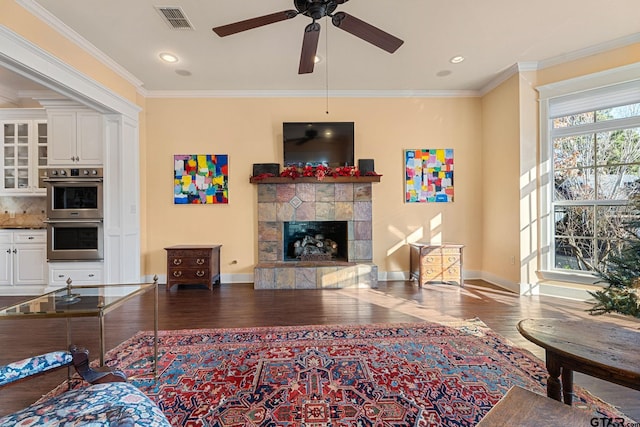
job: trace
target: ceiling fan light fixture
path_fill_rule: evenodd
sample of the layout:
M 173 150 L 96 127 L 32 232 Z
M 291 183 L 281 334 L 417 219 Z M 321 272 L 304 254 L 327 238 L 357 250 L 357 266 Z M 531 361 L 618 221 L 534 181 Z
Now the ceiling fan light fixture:
M 169 52 L 163 52 L 159 54 L 160 59 L 165 62 L 168 63 L 175 63 L 179 61 L 178 57 L 175 55 Z
M 449 61 L 454 64 L 457 64 L 463 62 L 465 59 L 465 57 L 460 55 L 455 55 L 457 56 L 453 56 Z

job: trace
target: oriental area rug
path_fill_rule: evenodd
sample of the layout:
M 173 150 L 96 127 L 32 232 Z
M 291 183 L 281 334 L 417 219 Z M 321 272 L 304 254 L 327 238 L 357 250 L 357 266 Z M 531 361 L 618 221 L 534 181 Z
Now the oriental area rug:
M 152 332 L 140 332 L 108 353 L 107 364 L 123 370 L 131 377 L 130 381 L 156 402 L 174 426 L 272 426 L 303 427 L 380 426 L 474 426 L 512 386 L 517 385 L 545 395 L 547 374 L 543 363 L 529 352 L 512 346 L 477 319 L 457 324 L 420 323 L 387 325 L 279 327 L 236 329 L 212 329 L 159 331 L 159 381 L 139 376 L 152 368 L 153 336 Z M 577 402 L 573 406 L 583 407 L 598 416 L 621 416 L 614 408 L 576 387 Z

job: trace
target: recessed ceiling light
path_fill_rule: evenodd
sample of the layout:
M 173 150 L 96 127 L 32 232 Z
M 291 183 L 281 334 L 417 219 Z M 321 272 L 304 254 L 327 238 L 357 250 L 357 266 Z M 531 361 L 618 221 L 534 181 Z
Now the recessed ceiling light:
M 466 59 L 462 56 L 460 56 L 459 55 L 451 58 L 450 61 L 451 63 L 456 64 L 463 62 Z
M 159 54 L 159 57 L 165 62 L 170 63 L 174 63 L 178 62 L 178 57 L 175 55 L 171 53 L 167 52 L 163 52 Z

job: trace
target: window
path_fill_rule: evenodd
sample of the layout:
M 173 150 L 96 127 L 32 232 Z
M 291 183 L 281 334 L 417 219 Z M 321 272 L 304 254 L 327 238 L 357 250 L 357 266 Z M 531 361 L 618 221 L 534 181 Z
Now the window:
M 542 158 L 549 163 L 548 174 L 549 189 L 546 206 L 542 206 L 543 216 L 546 220 L 548 256 L 543 265 L 545 270 L 568 272 L 591 272 L 603 267 L 607 258 L 618 251 L 625 237 L 621 224 L 629 218 L 630 212 L 628 205 L 630 198 L 640 195 L 640 81 L 636 80 L 587 90 L 582 90 L 543 100 L 541 120 L 545 122 L 542 135 Z

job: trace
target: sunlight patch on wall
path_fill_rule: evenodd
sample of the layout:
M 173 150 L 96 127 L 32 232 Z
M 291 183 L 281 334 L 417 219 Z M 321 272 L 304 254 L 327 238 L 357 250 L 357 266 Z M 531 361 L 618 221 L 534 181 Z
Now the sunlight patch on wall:
M 387 250 L 387 256 L 391 255 L 405 246 L 409 243 L 413 243 L 421 240 L 424 236 L 424 227 L 420 227 L 399 241 L 397 243 Z M 397 231 L 399 235 L 403 235 L 399 231 L 393 227 L 389 227 L 389 231 Z
M 442 244 L 442 214 L 438 214 L 433 218 L 431 219 L 430 224 L 430 243 L 435 244 Z

